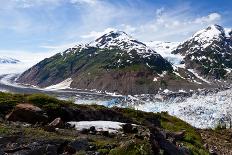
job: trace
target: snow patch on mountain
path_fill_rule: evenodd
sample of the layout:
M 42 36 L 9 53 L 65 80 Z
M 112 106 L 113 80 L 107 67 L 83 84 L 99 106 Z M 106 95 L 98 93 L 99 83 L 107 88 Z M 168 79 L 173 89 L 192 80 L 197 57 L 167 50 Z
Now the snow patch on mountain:
M 51 86 L 44 88 L 46 89 L 50 90 L 48 89 L 54 89 L 52 90 L 56 89 L 54 90 L 66 89 L 70 88 L 70 86 L 73 80 L 70 78 L 67 79 L 55 85 L 51 85 Z
M 210 26 L 206 29 L 201 30 L 194 34 L 190 39 L 194 39 L 192 40 L 195 41 L 203 45 L 201 46 L 204 48 L 205 48 L 212 44 L 213 41 L 215 40 L 219 41 L 223 39 L 224 36 L 225 38 L 225 33 L 224 29 L 220 26 L 216 25 L 212 25 Z
M 84 129 L 88 129 L 93 126 L 94 126 L 97 131 L 109 131 L 110 133 L 114 133 L 119 132 L 120 129 L 122 129 L 122 125 L 125 124 L 125 123 L 109 121 L 82 121 L 78 122 L 68 122 L 68 124 L 74 125 L 76 130 L 80 130 L 79 131 Z
M 183 46 L 189 45 L 193 45 L 189 47 L 191 48 L 189 49 L 187 49 L 186 54 L 191 54 L 197 51 L 204 51 L 207 47 L 211 46 L 209 45 L 217 46 L 217 48 L 220 48 L 220 46 L 216 44 L 222 42 L 223 42 L 226 37 L 226 34 L 224 28 L 218 25 L 212 25 L 204 29 L 203 29 L 197 32 L 191 37 L 179 45 L 176 49 L 176 51 L 177 51 L 183 48 Z M 216 47 L 214 47 L 215 49 L 216 50 Z
M 178 54 L 172 54 L 171 52 L 177 48 L 177 46 L 181 43 L 179 42 L 169 42 L 155 41 L 151 41 L 149 42 L 145 42 L 146 45 L 151 48 L 163 57 L 173 64 L 176 65 L 181 64 L 179 63 L 183 60 L 183 56 L 182 56 Z
M 210 82 L 204 78 L 202 77 L 196 72 L 192 69 L 188 69 L 188 71 L 192 73 L 193 75 L 194 73 L 194 77 L 195 76 L 199 79 L 206 83 L 210 84 L 212 82 Z

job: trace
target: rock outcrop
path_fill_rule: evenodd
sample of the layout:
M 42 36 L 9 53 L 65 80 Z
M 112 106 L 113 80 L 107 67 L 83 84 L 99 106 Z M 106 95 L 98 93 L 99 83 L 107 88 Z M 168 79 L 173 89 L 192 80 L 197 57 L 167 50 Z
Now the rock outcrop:
M 33 124 L 38 123 L 43 123 L 47 122 L 47 116 L 45 115 L 43 110 L 36 106 L 29 104 L 18 104 L 18 106 L 17 104 L 11 113 L 10 113 L 5 117 L 7 121 L 17 121 L 31 123 Z

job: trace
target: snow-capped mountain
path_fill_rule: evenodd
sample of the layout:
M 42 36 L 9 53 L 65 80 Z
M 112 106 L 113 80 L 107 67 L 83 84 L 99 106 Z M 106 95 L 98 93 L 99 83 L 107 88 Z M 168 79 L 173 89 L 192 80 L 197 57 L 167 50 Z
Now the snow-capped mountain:
M 175 54 L 179 54 L 183 56 L 184 58 L 184 62 L 186 69 L 193 69 L 199 73 L 201 75 L 211 79 L 225 79 L 231 71 L 232 67 L 232 39 L 225 34 L 225 32 L 224 28 L 218 25 L 212 25 L 207 28 L 199 31 L 197 32 L 190 38 L 186 41 L 179 45 L 172 53 Z
M 85 45 L 78 45 L 63 52 L 57 54 L 52 57 L 42 61 L 25 72 L 19 77 L 18 82 L 31 84 L 42 87 L 46 87 L 51 85 L 55 85 L 70 78 L 72 79 L 70 86 L 71 88 L 94 89 L 112 92 L 118 92 L 124 94 L 147 93 L 157 92 L 159 89 L 159 82 L 163 79 L 159 76 L 170 76 L 162 73 L 171 73 L 173 69 L 171 64 L 159 54 L 147 46 L 143 43 L 138 41 L 125 33 L 121 31 L 112 31 Z M 160 77 L 156 79 L 159 79 L 154 81 L 154 77 Z
M 231 41 L 230 37 L 226 36 L 223 28 L 217 25 L 213 25 L 196 33 L 189 39 L 182 43 L 158 42 L 153 42 L 143 43 L 135 39 L 121 31 L 112 31 L 85 45 L 77 45 L 42 61 L 25 72 L 19 77 L 18 82 L 25 83 L 42 87 L 46 87 L 63 83 L 68 79 L 70 88 L 89 89 L 112 92 L 118 92 L 122 94 L 156 93 L 164 90 L 171 91 L 177 91 L 181 90 L 188 91 L 205 88 L 219 87 L 218 83 L 211 82 L 215 79 L 228 77 L 232 62 L 231 51 Z
M 16 64 L 20 62 L 19 60 L 8 57 L 0 57 L 0 64 Z
M 148 47 L 143 43 L 133 38 L 124 32 L 122 31 L 112 31 L 102 36 L 89 44 L 88 45 L 93 47 L 102 48 L 107 48 L 109 49 L 118 48 L 124 51 L 130 52 L 135 51 L 139 54 L 138 55 L 145 57 L 152 55 L 158 55 L 155 51 Z

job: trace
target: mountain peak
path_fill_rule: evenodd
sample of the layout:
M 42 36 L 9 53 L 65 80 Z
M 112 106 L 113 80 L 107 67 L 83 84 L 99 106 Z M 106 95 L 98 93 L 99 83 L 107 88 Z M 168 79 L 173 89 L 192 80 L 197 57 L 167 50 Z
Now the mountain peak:
M 212 43 L 217 42 L 222 42 L 225 38 L 225 32 L 224 28 L 220 26 L 215 24 L 216 25 L 212 25 L 195 33 L 191 38 L 186 41 L 190 42 L 194 42 L 194 44 L 200 48 L 205 48 L 211 45 Z
M 123 31 L 118 30 L 114 30 L 107 33 L 98 38 L 94 41 L 89 44 L 89 46 L 93 46 L 95 47 L 102 48 L 117 47 L 119 44 L 120 48 L 119 46 L 120 49 L 125 48 L 126 45 L 131 43 L 132 42 L 142 44 L 146 46 L 146 45 L 134 39 L 126 33 Z
M 232 47 L 232 43 L 230 39 L 228 39 L 225 33 L 225 29 L 222 27 L 218 25 L 212 25 L 208 27 L 195 33 L 192 37 L 183 43 L 178 46 L 172 53 L 176 54 L 178 53 L 184 56 L 184 60 L 186 68 L 190 69 L 195 68 L 203 75 L 204 75 L 208 76 L 213 78 L 211 79 L 218 79 L 225 78 L 229 72 L 225 69 L 231 68 L 232 64 L 231 62 L 232 54 L 231 56 Z
M 133 38 L 126 33 L 126 32 L 119 30 L 112 30 L 114 31 L 110 31 L 110 32 L 105 34 L 101 37 L 97 39 L 95 40 L 97 40 L 103 37 L 107 37 L 118 38 L 118 37 L 125 38 Z
M 219 30 L 220 31 L 225 29 L 221 26 L 217 24 L 214 24 L 207 27 L 209 28 L 206 29 L 214 28 Z
M 152 54 L 157 55 L 157 53 L 155 51 L 148 47 L 143 43 L 131 37 L 131 36 L 124 32 L 122 31 L 116 30 L 105 34 L 98 38 L 94 41 L 89 43 L 88 46 L 93 47 L 102 48 L 115 49 L 119 49 L 129 53 L 132 51 L 136 51 L 139 55 L 144 55 L 142 56 L 146 57 L 146 55 L 150 55 Z
M 215 24 L 216 25 L 212 25 L 210 26 L 205 29 L 199 31 L 194 34 L 192 38 L 196 41 L 202 41 L 200 42 L 204 41 L 202 42 L 213 40 L 217 40 L 221 38 L 225 37 L 225 33 L 224 28 L 220 26 Z

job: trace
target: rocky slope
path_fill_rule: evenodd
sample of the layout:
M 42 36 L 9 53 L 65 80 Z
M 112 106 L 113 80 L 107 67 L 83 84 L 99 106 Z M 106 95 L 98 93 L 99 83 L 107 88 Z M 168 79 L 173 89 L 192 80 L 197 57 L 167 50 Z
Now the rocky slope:
M 212 81 L 219 80 L 231 80 L 232 58 L 232 40 L 229 34 L 225 34 L 224 28 L 218 25 L 212 25 L 207 28 L 197 32 L 189 39 L 178 46 L 172 53 L 175 54 L 179 54 L 184 57 L 182 64 L 184 64 L 186 69 L 191 69 L 198 73 L 199 75 Z
M 131 109 L 111 108 L 107 108 L 102 106 L 92 105 L 77 105 L 70 102 L 62 101 L 52 97 L 43 95 L 25 95 L 0 93 L 0 150 L 0 154 L 32 154 L 36 153 L 40 155 L 45 154 L 78 154 L 121 155 L 166 154 L 173 155 L 180 154 L 208 154 L 208 150 L 204 148 L 202 139 L 197 130 L 186 123 L 165 113 L 148 113 Z M 92 121 L 93 126 L 80 129 L 75 129 L 70 125 L 70 121 L 79 123 L 78 128 L 87 121 Z M 103 128 L 100 130 L 95 124 L 99 121 L 105 121 L 103 125 L 107 126 L 107 123 L 111 124 L 110 129 Z M 114 123 L 121 125 L 121 127 L 115 127 Z M 112 129 L 118 130 L 111 133 Z M 37 119 L 32 119 L 36 117 Z

